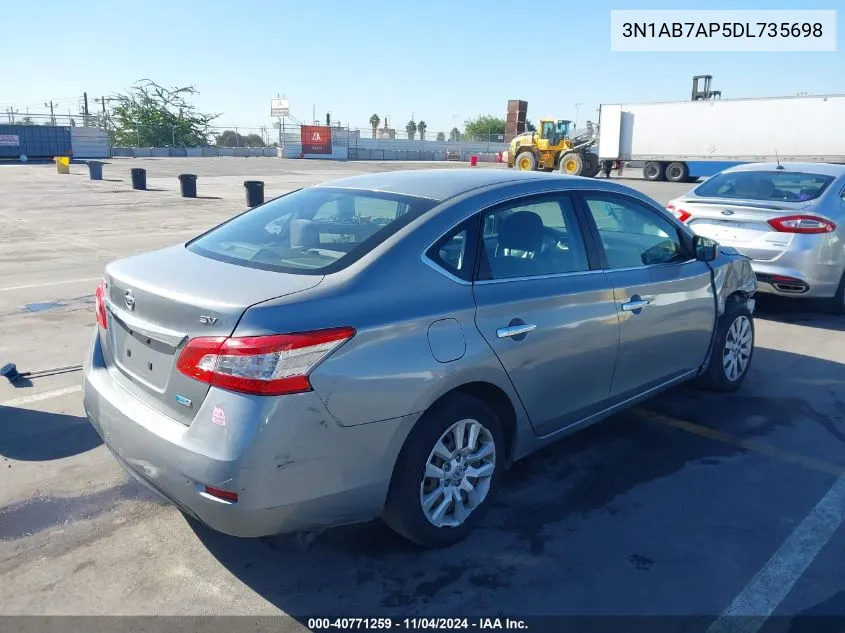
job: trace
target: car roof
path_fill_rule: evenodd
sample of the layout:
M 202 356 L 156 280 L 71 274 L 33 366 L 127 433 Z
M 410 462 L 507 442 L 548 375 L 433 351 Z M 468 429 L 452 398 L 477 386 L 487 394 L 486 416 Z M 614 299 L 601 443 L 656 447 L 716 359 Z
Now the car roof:
M 484 168 L 444 168 L 438 169 L 404 170 L 374 173 L 349 177 L 326 182 L 313 186 L 318 187 L 344 188 L 383 192 L 431 199 L 440 202 L 474 189 L 495 185 L 553 178 L 560 180 L 561 188 L 567 188 L 589 179 L 541 172 L 530 172 L 512 169 Z
M 837 178 L 845 175 L 845 165 L 815 162 L 781 162 L 780 164 L 776 162 L 768 162 L 764 163 L 749 163 L 735 166 L 724 170 L 722 173 L 745 171 L 776 171 L 797 172 L 831 176 Z M 779 170 L 779 165 L 784 168 Z

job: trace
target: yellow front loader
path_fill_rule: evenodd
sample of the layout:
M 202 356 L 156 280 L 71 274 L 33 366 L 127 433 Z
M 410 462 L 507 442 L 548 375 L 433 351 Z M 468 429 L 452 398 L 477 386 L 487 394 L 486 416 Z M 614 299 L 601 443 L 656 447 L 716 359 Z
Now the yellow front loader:
M 538 132 L 527 132 L 515 137 L 511 142 L 508 154 L 508 166 L 525 171 L 541 170 L 546 171 L 560 170 L 561 174 L 592 177 L 599 173 L 600 167 L 598 156 L 592 149 L 597 143 L 598 137 L 592 122 L 587 122 L 587 132 L 570 138 L 570 120 L 541 119 Z

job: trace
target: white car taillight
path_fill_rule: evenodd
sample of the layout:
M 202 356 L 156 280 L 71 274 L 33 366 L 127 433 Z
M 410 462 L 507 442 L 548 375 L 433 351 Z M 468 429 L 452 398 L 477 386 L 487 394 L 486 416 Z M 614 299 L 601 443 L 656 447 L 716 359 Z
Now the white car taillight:
M 828 233 L 832 232 L 836 229 L 836 225 L 832 222 L 819 217 L 807 215 L 796 215 L 771 219 L 768 222 L 777 232 L 783 232 L 805 234 L 811 234 Z
M 180 355 L 177 365 L 178 370 L 185 375 L 217 387 L 240 392 L 267 395 L 278 395 L 304 392 L 311 389 L 309 374 L 316 365 L 340 346 L 354 336 L 355 329 L 348 327 L 300 333 L 250 337 L 201 337 L 190 340 Z

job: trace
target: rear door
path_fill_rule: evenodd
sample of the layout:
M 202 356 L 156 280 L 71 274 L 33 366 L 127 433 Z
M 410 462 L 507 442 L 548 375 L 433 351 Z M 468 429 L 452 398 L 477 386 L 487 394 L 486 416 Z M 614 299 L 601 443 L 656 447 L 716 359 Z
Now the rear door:
M 480 250 L 479 273 L 474 284 L 477 327 L 498 357 L 517 391 L 537 434 L 544 435 L 564 427 L 605 407 L 609 396 L 618 345 L 618 321 L 612 288 L 605 275 L 589 257 L 571 198 L 560 194 L 546 194 L 507 203 L 482 213 L 483 246 Z
M 603 266 L 614 290 L 619 319 L 620 341 L 619 356 L 611 391 L 612 401 L 617 402 L 638 394 L 697 369 L 704 363 L 708 352 L 715 320 L 715 305 L 710 268 L 706 263 L 695 259 L 677 227 L 663 213 L 632 197 L 601 192 L 584 192 L 583 199 L 594 233 L 603 250 Z

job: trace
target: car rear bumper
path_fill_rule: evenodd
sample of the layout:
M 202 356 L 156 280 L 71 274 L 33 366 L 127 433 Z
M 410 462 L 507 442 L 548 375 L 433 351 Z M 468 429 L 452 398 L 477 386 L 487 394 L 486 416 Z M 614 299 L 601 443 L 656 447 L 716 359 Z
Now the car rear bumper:
M 835 295 L 845 268 L 845 257 L 839 247 L 839 253 L 826 251 L 829 249 L 815 248 L 789 250 L 773 261 L 751 260 L 752 268 L 757 276 L 759 291 L 784 296 L 795 296 L 811 298 L 829 298 Z
M 338 426 L 314 392 L 278 397 L 246 396 L 212 388 L 189 427 L 170 418 L 130 395 L 114 380 L 104 362 L 100 338 L 95 334 L 84 367 L 84 406 L 89 420 L 120 464 L 136 479 L 209 527 L 234 536 L 253 537 L 370 520 L 382 512 L 394 463 L 415 416 L 352 427 Z M 205 492 L 205 485 L 239 494 L 237 502 L 222 501 Z M 214 407 L 227 411 L 225 427 L 211 421 Z

